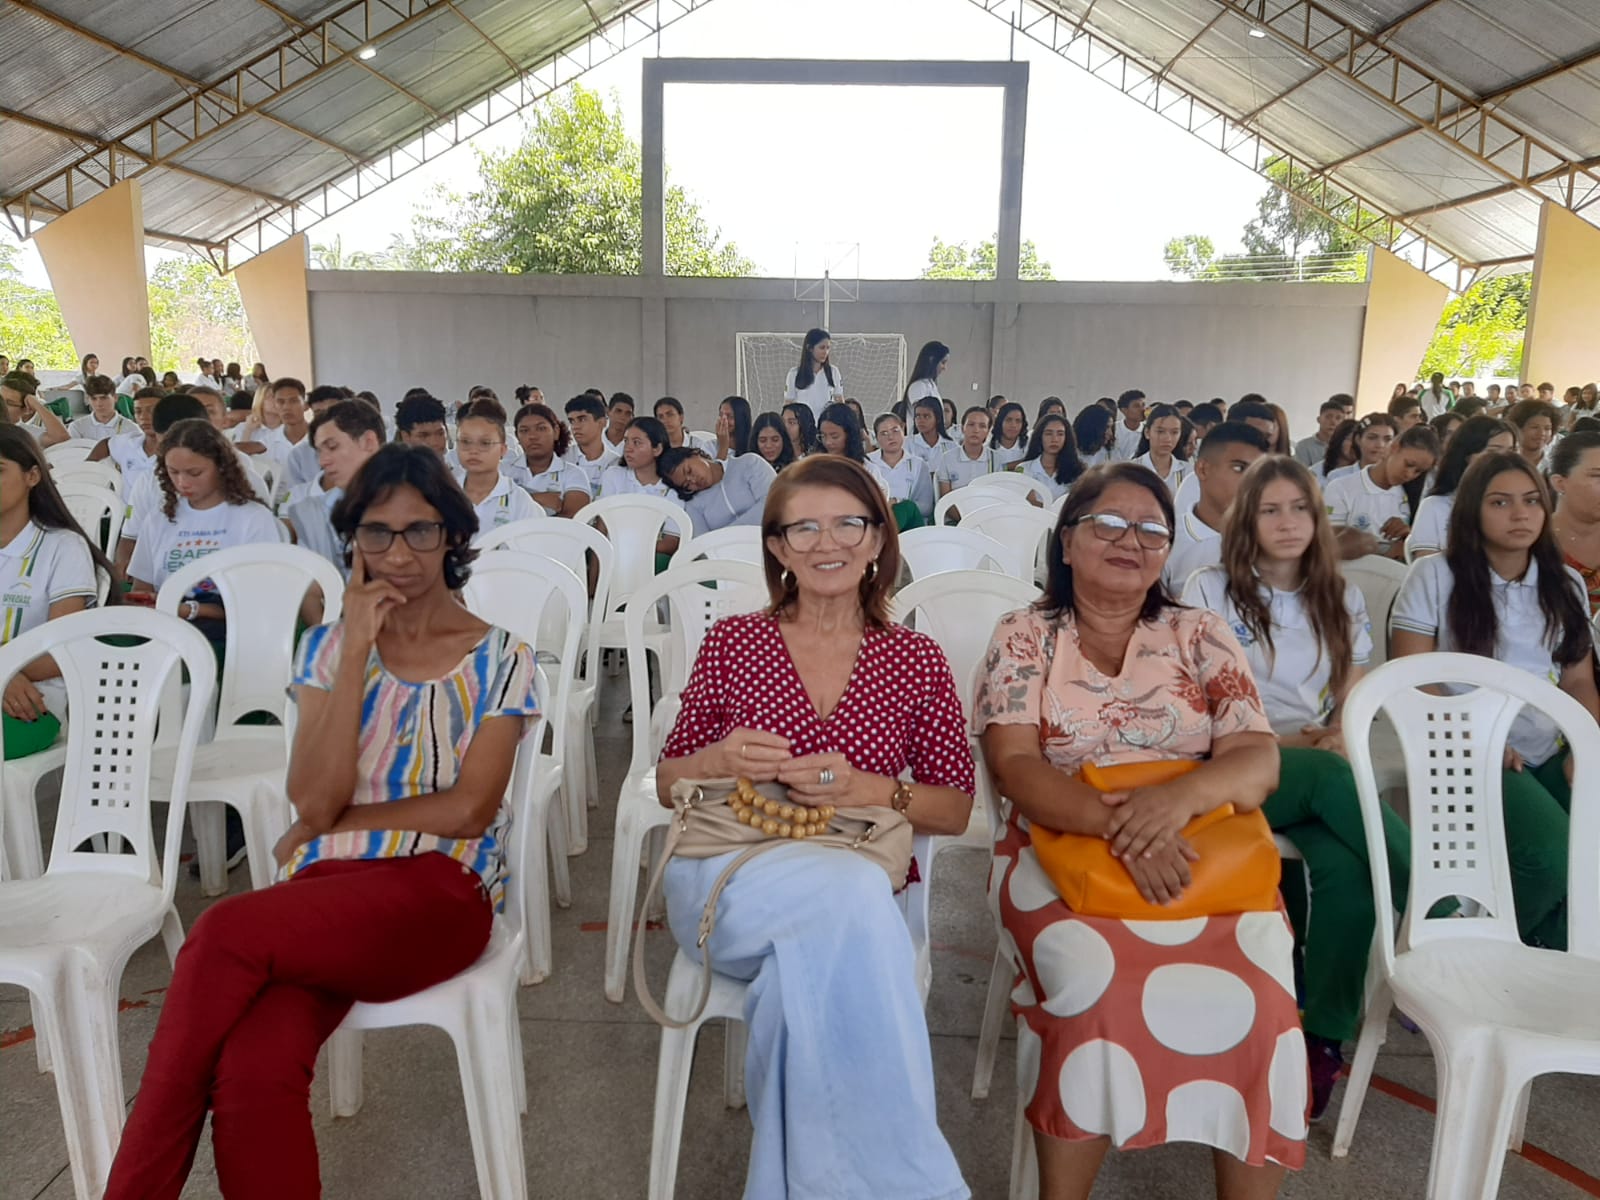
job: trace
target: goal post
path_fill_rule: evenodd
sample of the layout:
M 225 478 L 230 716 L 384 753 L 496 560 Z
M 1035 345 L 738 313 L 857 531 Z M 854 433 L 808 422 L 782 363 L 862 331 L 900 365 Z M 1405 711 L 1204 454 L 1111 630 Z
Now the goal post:
M 845 397 L 857 399 L 868 422 L 900 400 L 906 384 L 906 344 L 903 334 L 843 334 L 832 334 L 830 360 L 842 375 Z M 750 402 L 753 412 L 778 411 L 783 407 L 786 375 L 799 364 L 805 333 L 770 332 L 736 332 L 736 392 Z

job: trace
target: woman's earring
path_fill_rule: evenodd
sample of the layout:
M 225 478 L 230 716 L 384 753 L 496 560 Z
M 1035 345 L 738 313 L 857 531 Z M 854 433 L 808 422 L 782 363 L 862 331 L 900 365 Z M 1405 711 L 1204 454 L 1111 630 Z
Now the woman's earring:
M 795 590 L 797 583 L 796 577 L 792 570 L 786 567 L 780 574 L 780 583 L 785 591 Z
M 865 571 L 863 578 L 864 585 L 871 585 L 875 580 L 878 574 L 879 569 L 877 559 L 872 559 L 869 563 Z

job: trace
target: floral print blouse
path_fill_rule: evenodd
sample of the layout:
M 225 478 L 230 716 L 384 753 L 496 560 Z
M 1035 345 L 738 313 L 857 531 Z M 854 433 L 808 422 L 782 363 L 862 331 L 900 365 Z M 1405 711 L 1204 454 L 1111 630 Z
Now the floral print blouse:
M 1072 773 L 1086 763 L 1104 766 L 1143 761 L 1202 758 L 1210 754 L 1214 739 L 1242 732 L 1272 733 L 1244 652 L 1220 615 L 1204 610 L 1168 606 L 1153 619 L 1139 622 L 1131 635 L 1120 674 L 1111 678 L 1100 671 L 1081 650 L 1075 620 L 1069 613 L 1055 621 L 1029 608 L 1002 617 L 994 632 L 976 702 L 976 723 L 980 729 L 992 724 L 1038 724 L 1045 759 L 1058 768 Z

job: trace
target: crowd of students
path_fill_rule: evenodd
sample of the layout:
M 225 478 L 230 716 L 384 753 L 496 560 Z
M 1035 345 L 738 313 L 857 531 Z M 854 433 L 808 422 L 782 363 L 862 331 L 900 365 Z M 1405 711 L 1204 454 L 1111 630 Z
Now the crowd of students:
M 1322 1115 L 1359 1022 L 1373 911 L 1366 846 L 1339 711 L 1390 622 L 1394 656 L 1446 649 L 1482 655 L 1550 680 L 1600 719 L 1590 618 L 1600 606 L 1600 424 L 1594 384 L 1568 389 L 1558 405 L 1552 387 L 1397 386 L 1384 411 L 1358 416 L 1348 394 L 1322 402 L 1313 434 L 1294 442 L 1285 409 L 1254 393 L 1233 402 L 1152 402 L 1136 388 L 1069 413 L 1057 396 L 1029 408 L 1000 396 L 959 413 L 938 392 L 950 351 L 937 341 L 923 347 L 901 400 L 869 422 L 848 394 L 824 330 L 810 331 L 781 412 L 754 413 L 744 397 L 724 398 L 710 434 L 688 430 L 683 402 L 662 396 L 645 415 L 627 394 L 585 390 L 555 410 L 536 387 L 518 387 L 513 410 L 483 386 L 452 408 L 422 388 L 405 393 L 388 421 L 375 395 L 201 362 L 201 377 L 164 389 L 136 359 L 114 380 L 89 355 L 80 381 L 90 412 L 64 424 L 25 370 L 0 376 L 0 641 L 96 602 L 149 602 L 174 571 L 226 547 L 293 540 L 344 571 L 364 645 L 402 656 L 383 603 L 414 584 L 439 616 L 463 581 L 469 527 L 573 517 L 598 498 L 646 494 L 684 507 L 697 534 L 735 525 L 759 527 L 788 584 L 767 617 L 708 638 L 667 757 L 726 756 L 763 743 L 712 702 L 713 668 L 749 672 L 755 688 L 785 646 L 808 695 L 814 670 L 848 712 L 855 656 L 906 654 L 950 721 L 961 720 L 937 647 L 890 638 L 883 616 L 899 561 L 890 533 L 931 522 L 936 501 L 997 470 L 1022 473 L 1061 506 L 1045 602 L 998 627 L 978 710 L 990 766 L 1009 805 L 994 887 L 1033 988 L 1022 1010 L 1038 1071 L 1028 1109 L 1046 1179 L 1064 1195 L 1087 1194 L 1107 1140 L 1074 1106 L 1067 1083 L 1114 1093 L 1122 1084 L 1063 1066 L 1089 1041 L 1134 1045 L 1144 1035 L 1119 985 L 1075 1009 L 1058 958 L 1062 923 L 1084 921 L 1039 891 L 1027 865 L 1031 821 L 1123 839 L 1124 824 L 1096 800 L 1051 791 L 1085 756 L 1073 738 L 1101 737 L 1109 760 L 1198 757 L 1232 768 L 1133 793 L 1133 825 L 1159 823 L 1227 782 L 1235 806 L 1255 807 L 1301 852 L 1314 905 L 1291 914 L 1304 951 L 1303 1011 L 1257 988 L 1248 1036 L 1205 1068 L 1242 1096 L 1243 1135 L 1232 1111 L 1113 1130 L 1118 1145 L 1209 1139 L 1224 1195 L 1271 1195 L 1279 1169 L 1303 1158 L 1304 1126 L 1281 1115 L 1281 1038 L 1304 1032 L 1306 1112 Z M 1528 943 L 1564 949 L 1570 758 L 1550 722 L 1524 710 L 1508 740 L 1502 789 L 1519 928 Z M 97 443 L 89 456 L 117 467 L 126 520 L 112 556 L 66 512 L 44 449 L 71 437 Z M 963 730 L 955 728 L 905 796 L 927 831 L 959 828 L 972 791 Z M 7 756 L 47 746 L 60 726 L 53 664 L 41 659 L 4 691 Z M 1215 925 L 1184 955 L 1244 955 L 1277 971 L 1278 934 L 1268 921 Z M 512 702 L 470 718 L 530 712 L 530 663 L 469 622 L 449 630 L 457 647 L 490 647 L 485 668 L 513 677 Z M 1342 565 L 1375 554 L 1410 563 L 1392 614 L 1370 613 Z M 374 733 L 357 718 L 323 634 L 303 655 L 298 684 L 331 691 L 366 756 Z M 337 838 L 350 811 L 326 796 L 325 812 L 290 849 L 291 874 L 323 858 L 362 858 Z M 1188 882 L 1181 840 L 1161 840 L 1159 861 L 1127 866 L 1147 899 L 1176 900 Z M 1209 706 L 1204 720 L 1162 740 L 1184 701 L 1142 701 L 1128 722 L 1104 718 L 1105 695 L 1178 696 L 1198 682 Z M 866 725 L 862 745 L 885 787 L 929 748 L 908 733 L 887 756 Z M 218 641 L 227 610 L 204 581 L 185 596 L 179 614 Z M 823 751 L 795 737 L 773 752 L 773 778 L 812 771 Z M 135 1145 L 171 1171 L 187 1145 L 161 1143 L 143 1097 Z M 1403 903 L 1410 832 L 1390 813 L 1386 869 Z M 1157 940 L 1088 922 L 1117 954 L 1157 955 Z M 461 837 L 492 858 L 494 814 L 481 804 Z M 914 1095 L 917 1143 L 938 1158 L 931 1096 Z M 850 612 L 811 647 L 792 641 L 814 613 Z M 384 566 L 389 555 L 432 563 L 426 585 Z M 914 1089 L 930 1085 L 918 1050 L 900 1072 Z M 828 757 L 825 784 L 853 770 L 849 748 Z M 917 998 L 898 994 L 884 1020 L 909 1021 Z M 751 1178 L 789 1169 L 763 1152 Z M 170 1103 L 193 1109 L 193 1095 L 167 1080 Z M 845 584 L 832 580 L 826 552 L 851 568 Z M 456 730 L 456 762 L 463 763 L 471 723 Z M 1148 1089 L 1165 1077 L 1134 1055 Z M 371 524 L 392 507 L 410 523 Z

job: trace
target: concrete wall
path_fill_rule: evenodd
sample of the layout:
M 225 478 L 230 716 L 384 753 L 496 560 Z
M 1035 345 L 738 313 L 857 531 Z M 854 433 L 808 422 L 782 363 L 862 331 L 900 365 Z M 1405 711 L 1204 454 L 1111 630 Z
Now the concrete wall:
M 734 332 L 804 329 L 820 320 L 820 304 L 794 302 L 788 281 L 549 277 L 311 271 L 309 277 L 316 380 L 372 388 L 391 406 L 408 387 L 425 386 L 447 402 L 464 397 L 467 386 L 486 382 L 508 402 L 517 383 L 537 384 L 558 404 L 589 385 L 651 399 L 673 393 L 685 403 L 691 426 L 710 428 L 718 401 L 734 387 Z M 837 332 L 900 332 L 906 337 L 909 358 L 925 340 L 939 339 L 953 350 L 941 390 L 960 407 L 991 394 L 991 379 L 1010 376 L 1009 395 L 1033 406 L 1046 394 L 1061 394 L 1072 411 L 1097 397 L 1137 385 L 1156 399 L 1227 397 L 1257 390 L 1286 407 L 1296 430 L 1308 430 L 1322 399 L 1356 385 L 1366 293 L 1364 285 L 1050 283 L 1014 285 L 1018 302 L 1010 362 L 993 361 L 996 284 L 952 282 L 864 282 L 859 303 L 834 303 L 832 321 Z M 654 362 L 647 348 L 665 342 L 665 363 Z

